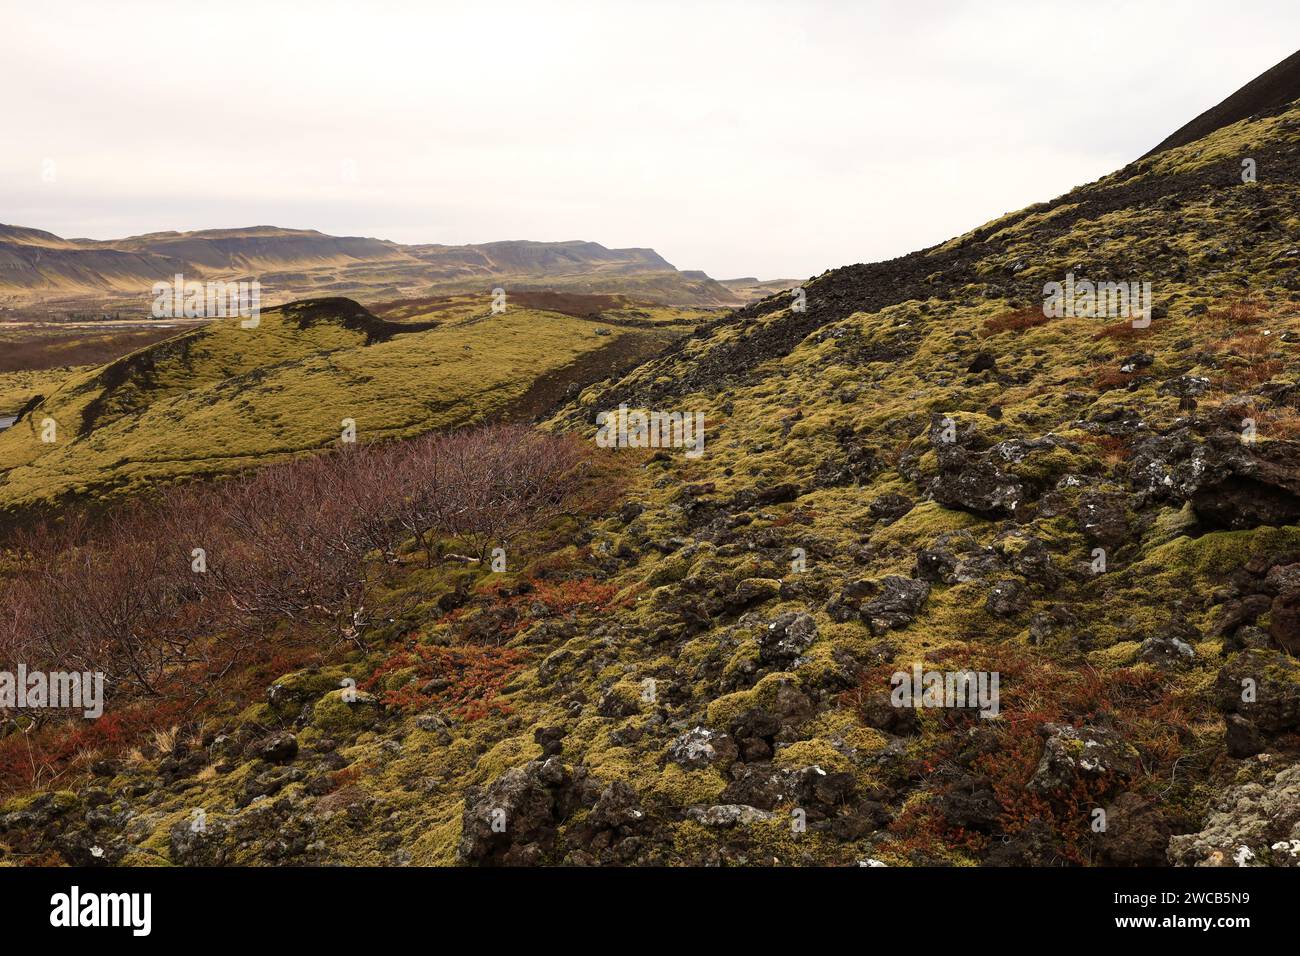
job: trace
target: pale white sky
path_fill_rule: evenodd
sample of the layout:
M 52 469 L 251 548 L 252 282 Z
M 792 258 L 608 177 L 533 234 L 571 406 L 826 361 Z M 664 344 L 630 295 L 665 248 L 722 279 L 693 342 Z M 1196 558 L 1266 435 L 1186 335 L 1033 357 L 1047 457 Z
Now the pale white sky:
M 803 278 L 834 266 L 892 257 L 941 240 L 1114 170 L 1296 49 L 1300 7 L 1294 0 L 1147 2 L 741 2 L 697 0 L 334 2 L 76 2 L 0 0 L 0 220 L 76 237 L 109 238 L 150 231 L 272 224 L 411 242 L 589 239 L 610 246 L 651 246 L 680 268 L 704 269 L 712 275 Z

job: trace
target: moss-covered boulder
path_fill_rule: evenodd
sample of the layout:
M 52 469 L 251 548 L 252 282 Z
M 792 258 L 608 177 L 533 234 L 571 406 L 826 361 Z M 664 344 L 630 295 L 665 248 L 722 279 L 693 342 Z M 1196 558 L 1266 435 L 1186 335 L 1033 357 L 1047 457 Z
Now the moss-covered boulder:
M 326 694 L 317 701 L 314 707 L 312 725 L 320 731 L 333 737 L 345 738 L 352 737 L 375 726 L 382 715 L 382 704 L 374 695 L 345 688 Z

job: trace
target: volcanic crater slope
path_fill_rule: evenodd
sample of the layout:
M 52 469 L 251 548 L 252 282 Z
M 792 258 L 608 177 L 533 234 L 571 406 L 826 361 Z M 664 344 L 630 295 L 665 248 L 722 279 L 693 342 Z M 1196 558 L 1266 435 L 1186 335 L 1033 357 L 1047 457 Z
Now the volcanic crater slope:
M 706 451 L 620 449 L 603 458 L 619 500 L 594 520 L 538 528 L 505 573 L 465 566 L 423 568 L 396 585 L 416 606 L 374 630 L 365 647 L 270 678 L 264 699 L 207 720 L 188 741 L 98 766 L 98 783 L 9 801 L 0 828 L 11 847 L 108 862 L 644 865 L 1300 865 L 1300 384 L 1300 89 L 1285 103 L 1207 130 L 1088 185 L 906 258 L 833 270 L 806 283 L 807 311 L 778 294 L 711 323 L 628 374 L 585 387 L 549 419 L 551 429 L 594 436 L 596 414 L 620 406 L 705 413 Z M 1153 284 L 1152 319 L 1044 316 L 1043 287 L 1066 276 Z M 897 706 L 897 673 L 998 675 L 998 699 Z M 471 654 L 501 666 L 430 671 L 424 664 Z M 350 677 L 366 692 L 349 703 L 339 688 Z M 203 833 L 187 825 L 196 805 L 207 811 Z M 451 704 L 471 684 L 480 707 Z M 1243 182 L 1242 159 L 1256 160 L 1257 180 Z
M 239 319 L 221 320 L 137 350 L 106 365 L 70 372 L 50 393 L 31 395 L 18 410 L 18 422 L 0 434 L 0 515 L 91 497 L 101 501 L 187 478 L 227 475 L 264 463 L 337 445 L 345 418 L 354 421 L 361 442 L 412 436 L 426 431 L 504 418 L 529 419 L 540 404 L 553 405 L 569 387 L 645 360 L 692 326 L 700 311 L 631 306 L 620 297 L 518 295 L 502 315 L 491 314 L 491 296 L 465 296 L 383 307 L 393 318 L 381 317 L 346 297 L 305 300 L 262 312 L 255 327 Z

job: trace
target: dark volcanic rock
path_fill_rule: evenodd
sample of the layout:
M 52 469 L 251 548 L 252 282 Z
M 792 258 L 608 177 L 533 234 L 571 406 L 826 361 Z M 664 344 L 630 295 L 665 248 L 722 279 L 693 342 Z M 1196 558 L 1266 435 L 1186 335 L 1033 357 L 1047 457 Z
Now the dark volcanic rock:
M 999 581 L 990 589 L 985 605 L 985 611 L 996 617 L 1009 617 L 1019 613 L 1027 608 L 1028 604 L 1027 588 L 1019 579 L 1010 578 Z
M 879 581 L 883 592 L 861 608 L 861 616 L 875 634 L 891 629 L 904 627 L 914 619 L 930 593 L 930 585 L 924 581 L 894 575 L 890 575 Z
M 815 766 L 798 769 L 778 769 L 768 765 L 747 765 L 723 793 L 722 799 L 728 803 L 745 805 L 770 811 L 782 804 L 793 803 L 808 812 L 810 819 L 826 814 L 834 807 L 850 800 L 854 796 L 855 785 L 852 775 L 847 773 L 831 773 Z
M 1080 529 L 1088 539 L 1107 548 L 1114 548 L 1127 542 L 1129 536 L 1126 498 L 1122 494 L 1087 491 L 1080 496 L 1078 508 L 1078 518 Z
M 914 503 L 910 498 L 898 493 L 888 493 L 872 500 L 868 506 L 869 513 L 884 525 L 888 525 L 902 517 L 912 510 Z
M 1096 839 L 1102 863 L 1111 866 L 1160 866 L 1166 864 L 1166 852 L 1172 829 L 1156 801 L 1149 801 L 1132 792 L 1121 793 L 1110 805 L 1105 807 L 1105 828 Z
M 472 787 L 466 792 L 458 854 L 462 862 L 474 864 L 527 865 L 542 863 L 553 847 L 558 826 L 581 805 L 593 805 L 598 798 L 598 792 L 583 770 L 571 771 L 555 757 L 512 768 L 487 787 Z
M 779 616 L 764 627 L 759 636 L 760 659 L 763 663 L 784 665 L 793 662 L 816 640 L 818 632 L 815 620 L 810 614 L 802 612 L 791 612 Z
M 1128 780 L 1137 769 L 1137 751 L 1113 732 L 1104 728 L 1089 726 L 1080 727 L 1048 723 L 1040 731 L 1046 738 L 1044 752 L 1039 764 L 1027 785 L 1029 791 L 1045 794 L 1064 794 L 1070 792 L 1078 778 L 1087 778 L 1116 786 Z
M 1020 480 L 1006 473 L 986 453 L 978 454 L 955 447 L 940 456 L 939 475 L 931 481 L 928 490 L 933 499 L 946 507 L 967 511 L 987 517 L 1009 516 L 1025 499 L 1025 491 Z
M 1272 569 L 1268 578 L 1277 584 L 1277 593 L 1269 606 L 1269 634 L 1276 645 L 1294 656 L 1300 656 L 1300 583 L 1296 580 L 1300 575 L 1300 563 Z
M 252 755 L 272 763 L 283 763 L 291 761 L 297 756 L 299 748 L 297 739 L 292 733 L 284 732 L 278 732 L 260 740 L 252 747 Z
M 1191 664 L 1196 658 L 1195 648 L 1175 635 L 1157 635 L 1145 639 L 1140 646 L 1138 654 L 1139 659 L 1148 663 L 1171 666 Z
M 1161 436 L 1152 436 L 1136 444 L 1128 465 L 1128 476 L 1135 489 L 1145 498 L 1190 501 L 1203 526 L 1208 529 L 1244 530 L 1263 525 L 1278 526 L 1300 522 L 1300 444 L 1289 441 L 1245 442 L 1238 434 L 1217 432 L 1200 443 L 1184 430 Z
M 698 769 L 717 764 L 728 764 L 735 760 L 739 754 L 738 746 L 727 733 L 702 727 L 695 727 L 676 738 L 670 745 L 667 752 L 668 760 L 686 769 Z
M 1206 471 L 1191 499 L 1194 508 L 1202 521 L 1212 527 L 1239 530 L 1265 525 L 1278 526 L 1300 522 L 1300 443 L 1279 441 L 1245 444 L 1235 437 L 1217 436 L 1208 442 L 1209 452 Z
M 1267 744 L 1279 735 L 1300 728 L 1300 663 L 1279 651 L 1250 649 L 1235 655 L 1221 668 L 1214 685 L 1216 707 L 1226 715 L 1235 715 L 1250 726 L 1237 725 L 1231 728 L 1236 742 L 1234 746 L 1239 752 L 1252 750 L 1257 744 Z

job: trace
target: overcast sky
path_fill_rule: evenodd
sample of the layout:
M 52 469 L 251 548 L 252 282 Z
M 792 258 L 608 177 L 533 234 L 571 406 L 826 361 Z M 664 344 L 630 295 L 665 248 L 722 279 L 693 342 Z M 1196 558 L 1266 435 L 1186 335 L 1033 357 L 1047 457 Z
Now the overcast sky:
M 143 232 L 271 224 L 412 242 L 587 239 L 611 246 L 651 246 L 680 268 L 704 269 L 712 275 L 802 278 L 842 264 L 892 257 L 936 242 L 1115 170 L 1295 50 L 1300 24 L 1297 0 L 1059 4 L 1047 2 L 674 2 L 670 0 L 402 2 L 16 2 L 5 0 L 0 17 L 0 221 L 41 228 L 69 237 L 111 238 Z

